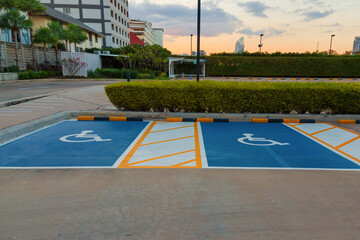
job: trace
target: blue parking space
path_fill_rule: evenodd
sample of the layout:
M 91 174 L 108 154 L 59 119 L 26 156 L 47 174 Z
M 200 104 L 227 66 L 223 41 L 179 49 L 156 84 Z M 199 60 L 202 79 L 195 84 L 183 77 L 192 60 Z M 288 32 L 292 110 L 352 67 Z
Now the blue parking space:
M 0 147 L 0 167 L 111 167 L 149 123 L 145 122 L 88 122 L 66 121 L 59 124 L 32 134 Z
M 233 123 L 229 124 L 219 123 L 215 124 L 211 123 L 202 123 L 201 125 L 206 156 L 209 167 L 224 167 L 255 168 L 295 168 L 318 169 L 360 169 L 359 165 L 334 152 L 288 127 L 282 124 L 240 123 Z

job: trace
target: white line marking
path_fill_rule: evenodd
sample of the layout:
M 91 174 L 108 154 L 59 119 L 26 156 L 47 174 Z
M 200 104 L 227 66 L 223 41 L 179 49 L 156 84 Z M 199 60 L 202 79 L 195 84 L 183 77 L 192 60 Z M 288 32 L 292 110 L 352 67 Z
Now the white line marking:
M 202 132 L 201 123 L 198 122 L 197 124 L 198 126 L 198 130 L 199 140 L 200 150 L 201 158 L 202 168 L 207 168 L 209 167 L 208 164 L 206 153 L 205 147 L 204 145 L 204 141 Z
M 23 88 L 17 89 L 21 91 L 23 90 L 34 89 L 46 89 L 51 87 L 49 86 L 42 86 L 40 87 L 33 87 Z
M 332 148 L 331 148 L 323 143 L 322 143 L 319 141 L 311 137 L 296 129 L 287 125 L 287 124 L 284 123 L 282 124 L 293 130 L 301 134 L 309 139 L 310 139 L 315 142 L 319 144 L 333 152 L 337 154 L 354 163 L 355 163 L 355 164 L 360 166 L 360 163 L 341 153 Z M 331 126 L 330 124 L 329 126 Z
M 152 122 L 151 120 L 146 127 L 143 130 L 130 145 L 126 150 L 118 159 L 113 165 L 112 168 L 116 168 L 120 165 L 123 160 L 134 147 L 135 145 L 145 133 L 150 126 Z
M 360 169 L 340 169 L 322 168 L 264 168 L 258 167 L 260 168 L 241 167 L 209 167 L 205 169 L 216 169 L 221 170 L 219 169 L 228 170 L 284 170 L 289 171 L 287 170 L 294 171 L 336 171 L 355 172 L 360 172 Z
M 15 116 L 17 115 L 11 114 L 4 114 L 0 113 L 0 117 L 6 117 Z

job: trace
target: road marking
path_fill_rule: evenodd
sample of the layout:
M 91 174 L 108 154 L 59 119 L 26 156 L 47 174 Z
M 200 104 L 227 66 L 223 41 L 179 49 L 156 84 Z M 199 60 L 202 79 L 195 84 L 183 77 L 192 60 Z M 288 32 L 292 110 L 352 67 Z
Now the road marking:
M 155 121 L 151 123 L 150 127 L 145 131 L 128 152 L 127 155 L 122 158 L 119 168 L 201 168 L 202 166 L 200 148 L 199 142 L 198 123 L 189 123 L 183 122 L 167 123 Z
M 49 86 L 43 86 L 41 87 L 33 87 L 23 88 L 17 89 L 21 91 L 23 90 L 36 89 L 46 89 L 51 87 Z
M 317 132 L 311 134 L 311 135 L 315 135 L 328 131 L 336 128 L 337 127 L 332 127 L 330 128 L 321 130 Z
M 345 157 L 355 163 L 360 164 L 360 158 L 359 158 L 360 154 L 358 153 L 360 148 L 360 144 L 358 144 L 359 139 L 356 139 L 348 144 L 346 144 L 345 143 L 349 141 L 350 140 L 345 141 L 341 144 L 333 147 L 332 143 L 333 139 L 331 138 L 321 138 L 323 139 L 311 134 L 316 132 L 316 127 L 318 127 L 318 129 L 325 129 L 327 124 L 328 128 L 334 127 L 335 126 L 327 123 L 309 124 L 304 124 L 301 126 L 296 126 L 288 124 L 285 123 L 285 125 L 296 130 L 306 136 L 320 143 L 324 146 L 325 146 L 329 149 Z M 352 133 L 360 138 L 360 135 L 349 130 L 344 129 L 339 127 L 336 128 Z M 350 147 L 343 149 L 344 148 L 351 145 L 351 143 L 355 143 Z M 359 156 L 355 157 L 354 154 L 358 154 Z M 339 148 L 342 144 L 346 145 L 343 146 Z

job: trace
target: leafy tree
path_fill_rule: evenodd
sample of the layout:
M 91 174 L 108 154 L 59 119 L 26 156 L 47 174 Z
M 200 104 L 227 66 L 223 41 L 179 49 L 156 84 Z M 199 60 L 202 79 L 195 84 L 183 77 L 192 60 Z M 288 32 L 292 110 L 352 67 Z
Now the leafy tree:
M 31 20 L 31 16 L 35 15 L 39 15 L 44 13 L 46 11 L 46 7 L 42 4 L 40 0 L 16 0 L 16 8 L 21 11 L 27 13 L 29 19 Z M 32 53 L 32 59 L 33 65 L 35 68 L 36 64 L 35 53 L 35 49 L 33 41 L 33 28 L 30 28 L 30 37 Z
M 41 28 L 37 29 L 34 35 L 34 43 L 42 43 L 44 46 L 44 55 L 45 63 L 48 63 L 46 52 L 46 45 L 51 43 L 52 42 L 51 31 L 49 28 L 45 27 L 39 27 Z
M 5 11 L 6 12 L 1 15 L 0 16 L 0 29 L 10 29 L 14 32 L 15 36 L 15 59 L 17 68 L 19 68 L 18 47 L 18 40 L 17 36 L 20 29 L 30 29 L 32 26 L 32 22 L 22 15 L 18 10 L 14 9 L 10 9 Z
M 65 32 L 65 40 L 71 43 L 74 43 L 75 45 L 75 50 L 76 52 L 77 44 L 80 44 L 84 42 L 88 39 L 87 35 L 86 35 L 80 26 L 74 24 L 70 24 L 66 27 Z
M 50 44 L 55 47 L 56 58 L 56 62 L 59 63 L 58 54 L 58 45 L 62 39 L 63 40 L 66 38 L 63 27 L 59 22 L 53 21 L 47 24 L 47 26 L 51 33 L 49 38 Z
M 14 8 L 16 5 L 16 1 L 14 0 L 0 0 L 0 10 L 8 10 Z

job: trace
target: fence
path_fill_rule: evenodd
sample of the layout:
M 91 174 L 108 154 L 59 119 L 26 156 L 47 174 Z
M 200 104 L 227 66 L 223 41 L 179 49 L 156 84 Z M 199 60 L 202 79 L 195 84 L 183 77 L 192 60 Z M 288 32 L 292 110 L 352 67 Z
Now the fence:
M 10 67 L 16 65 L 15 56 L 15 43 L 4 42 L 0 41 L 0 71 L 2 67 Z M 32 50 L 30 45 L 18 44 L 19 68 L 22 69 L 26 69 L 26 66 L 32 64 Z M 44 48 L 42 47 L 35 46 L 35 58 L 38 64 L 43 64 L 45 61 L 44 52 Z M 51 48 L 46 48 L 46 52 L 47 58 L 51 65 L 55 65 L 56 59 L 55 49 Z
M 91 70 L 95 70 L 102 67 L 101 63 L 101 59 L 99 55 L 81 52 L 62 52 L 61 54 L 62 68 L 63 72 L 63 76 L 70 76 L 87 77 L 88 75 L 88 71 Z M 69 63 L 69 59 L 71 60 L 76 63 Z M 84 65 L 80 64 L 84 62 Z

